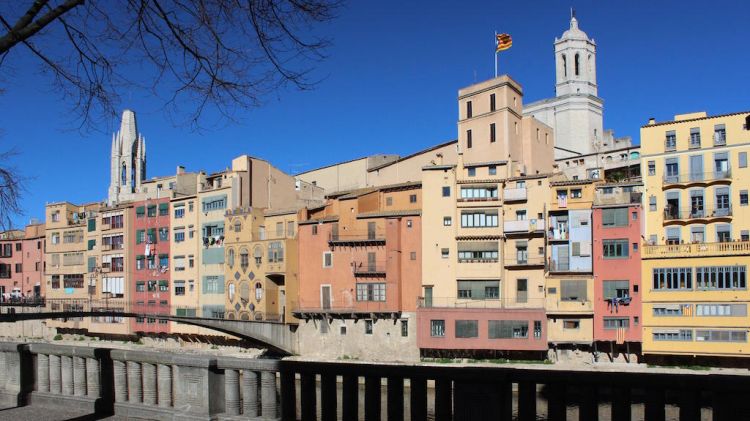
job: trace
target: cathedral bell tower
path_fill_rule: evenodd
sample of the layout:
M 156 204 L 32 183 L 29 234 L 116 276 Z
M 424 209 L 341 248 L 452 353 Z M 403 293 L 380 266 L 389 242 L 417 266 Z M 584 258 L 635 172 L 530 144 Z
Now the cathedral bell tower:
M 571 94 L 597 96 L 596 69 L 596 45 L 593 39 L 589 39 L 586 33 L 579 29 L 577 20 L 574 13 L 571 14 L 570 28 L 563 33 L 561 38 L 555 38 L 556 76 L 556 96 Z
M 135 113 L 127 109 L 123 111 L 120 129 L 117 133 L 113 134 L 111 150 L 111 177 L 108 198 L 108 204 L 134 199 L 134 194 L 140 192 L 141 183 L 146 179 L 146 160 L 145 139 L 137 130 Z

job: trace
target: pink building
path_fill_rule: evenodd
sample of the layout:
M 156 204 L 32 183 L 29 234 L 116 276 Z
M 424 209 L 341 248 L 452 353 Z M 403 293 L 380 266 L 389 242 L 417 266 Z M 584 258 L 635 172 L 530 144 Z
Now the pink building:
M 170 211 L 169 207 L 170 199 L 166 197 L 161 199 L 152 199 L 133 203 L 131 220 L 135 222 L 131 225 L 130 242 L 130 250 L 133 250 L 129 264 L 132 275 L 130 278 L 132 294 L 130 298 L 133 311 L 145 314 L 169 314 L 171 305 L 170 298 L 170 273 L 169 269 L 170 233 Z M 147 317 L 130 319 L 132 332 L 153 333 L 170 333 L 169 322 Z
M 612 204 L 594 204 L 593 214 L 594 302 L 594 340 L 596 349 L 601 352 L 613 352 L 640 353 L 641 331 L 641 256 L 640 252 L 642 219 L 642 211 L 639 193 L 624 192 L 620 194 L 623 200 L 617 201 Z M 597 192 L 598 197 L 602 196 Z
M 12 230 L 0 233 L 0 295 L 3 299 L 24 297 L 29 298 L 44 296 L 43 276 L 44 272 L 44 241 L 45 233 L 43 224 L 28 225 L 24 230 Z

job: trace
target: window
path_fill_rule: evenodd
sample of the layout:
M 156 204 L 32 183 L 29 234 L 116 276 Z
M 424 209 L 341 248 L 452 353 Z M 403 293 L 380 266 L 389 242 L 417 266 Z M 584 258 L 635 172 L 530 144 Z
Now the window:
M 203 294 L 224 294 L 224 276 L 218 275 L 214 275 L 212 276 L 203 276 Z
M 668 131 L 666 132 L 665 141 L 665 151 L 674 151 L 676 148 L 676 132 L 674 131 Z
M 635 221 L 638 219 L 638 215 L 637 211 L 633 211 L 632 213 L 631 211 L 631 218 L 634 222 Z
M 523 339 L 528 338 L 528 328 L 529 322 L 525 320 L 488 320 L 488 339 Z
M 400 321 L 401 329 L 401 336 L 404 337 L 408 337 L 408 320 L 402 320 Z
M 652 288 L 655 290 L 669 290 L 692 289 L 692 274 L 693 268 L 689 267 L 682 268 L 654 268 L 652 272 Z
M 83 274 L 63 274 L 63 287 L 66 288 L 79 288 L 77 289 L 83 288 L 84 281 L 83 280 Z
M 340 326 L 340 335 L 346 335 L 347 330 L 346 327 L 347 326 Z
M 234 266 L 235 257 L 235 253 L 234 249 L 231 248 L 227 250 L 227 265 L 230 267 L 228 268 L 233 268 Z
M 441 251 L 441 256 L 444 260 L 445 259 L 449 258 L 449 249 L 447 248 L 442 248 Z
M 560 280 L 561 294 L 561 301 L 576 301 L 583 302 L 587 301 L 587 280 Z
M 13 267 L 10 264 L 0 263 L 0 278 L 7 279 L 11 278 L 12 272 L 11 268 Z
M 246 271 L 249 266 L 249 254 L 247 249 L 243 248 L 240 251 L 240 266 L 243 271 Z M 262 260 L 262 251 L 258 247 L 258 256 L 254 256 L 256 261 L 256 265 L 260 265 Z
M 295 222 L 293 221 L 287 221 L 287 236 L 290 237 L 294 237 L 295 231 Z M 239 229 L 236 229 L 236 231 L 239 231 Z
M 721 342 L 747 342 L 747 332 L 744 330 L 701 330 L 695 330 L 695 340 L 698 341 Z
M 468 149 L 472 148 L 472 132 L 471 130 L 467 130 L 466 132 L 467 140 L 467 147 Z
M 657 205 L 656 200 L 656 196 L 652 195 L 649 198 L 649 211 L 656 211 Z
M 470 177 L 474 177 L 476 174 L 476 169 L 475 167 L 471 167 L 467 169 L 468 175 Z
M 141 255 L 138 255 L 136 258 L 136 270 L 143 270 L 144 268 L 144 264 L 145 256 Z
M 457 283 L 457 298 L 478 300 L 489 299 L 499 299 L 499 280 L 459 280 Z
M 747 152 L 739 152 L 738 156 L 739 162 L 739 167 L 742 168 L 746 168 L 747 166 Z
M 179 206 L 181 207 L 176 207 L 174 210 L 174 215 L 175 219 L 180 219 L 184 217 L 185 211 L 184 206 Z
M 372 320 L 365 320 L 365 335 L 372 335 Z
M 629 318 L 609 317 L 604 317 L 603 321 L 605 330 L 613 330 L 621 328 L 628 329 L 629 327 Z
M 60 213 L 59 211 L 55 211 L 51 213 L 51 218 L 53 222 L 59 222 L 60 220 Z
M 731 316 L 736 317 L 740 316 L 743 317 L 747 316 L 747 304 L 696 304 L 696 316 L 706 317 L 719 316 Z
M 141 218 L 145 216 L 145 206 L 139 206 L 137 207 L 136 208 L 136 216 L 137 218 Z
M 182 230 L 178 231 L 177 230 L 174 234 L 174 241 L 177 242 L 181 242 L 185 241 L 185 232 Z
M 518 279 L 516 282 L 516 302 L 521 303 L 526 303 L 528 296 L 528 283 L 527 279 Z
M 147 216 L 150 217 L 155 217 L 156 215 L 156 205 L 149 205 L 147 208 Z
M 450 197 L 450 188 L 449 186 L 446 186 L 442 187 L 442 197 Z
M 213 197 L 205 198 L 202 202 L 202 208 L 204 213 L 207 212 L 217 210 L 221 210 L 226 208 L 227 196 L 215 196 Z
M 168 241 L 169 237 L 168 232 L 168 228 L 166 227 L 162 227 L 160 228 L 159 229 L 159 240 L 162 241 Z
M 177 271 L 184 271 L 185 269 L 185 256 L 174 256 L 173 264 L 174 266 L 174 270 Z
M 317 235 L 318 233 L 318 226 L 316 225 L 312 225 L 312 235 Z
M 455 320 L 455 338 L 474 338 L 478 337 L 478 320 Z
M 431 320 L 430 323 L 431 331 L 430 333 L 431 337 L 444 337 L 445 335 L 445 321 L 443 320 Z
M 602 227 L 622 227 L 628 225 L 628 208 L 603 208 L 602 211 Z M 634 216 L 636 215 L 634 212 Z
M 619 281 L 612 281 L 605 280 L 603 283 L 603 297 L 605 300 L 609 300 L 613 298 L 624 298 L 630 296 L 629 291 L 629 281 L 625 280 Z
M 328 268 L 332 267 L 332 252 L 324 252 L 323 255 L 323 266 L 324 268 Z
M 417 254 L 416 252 L 410 252 L 410 260 L 416 260 Z
M 703 290 L 716 290 L 739 289 L 746 289 L 746 266 L 718 266 L 696 267 L 696 288 Z
M 145 282 L 143 281 L 140 281 L 136 282 L 136 292 L 145 292 Z
M 413 194 L 409 196 L 409 202 L 412 203 L 417 203 L 417 195 L 415 194 Z
M 655 304 L 652 309 L 653 315 L 656 316 L 683 316 L 683 310 L 688 311 L 691 304 Z
M 726 224 L 716 225 L 716 242 L 731 242 L 731 229 L 730 225 Z
M 648 175 L 650 176 L 654 176 L 656 172 L 656 166 L 655 161 L 648 161 L 647 165 L 648 167 Z
M 495 123 L 491 123 L 490 126 L 490 142 L 493 143 L 496 141 L 496 127 Z
M 268 248 L 268 262 L 274 263 L 283 262 L 284 258 L 284 252 L 282 243 L 278 241 L 274 241 L 269 243 Z
M 497 169 L 495 165 L 492 165 L 488 167 L 488 171 L 489 175 L 496 175 L 497 173 Z
M 746 190 L 741 190 L 740 193 L 740 199 L 739 199 L 741 207 L 742 206 L 747 206 L 748 204 L 748 191 Z
M 690 148 L 699 148 L 701 145 L 701 143 L 700 128 L 691 128 L 690 131 Z
M 571 189 L 570 193 L 570 197 L 573 198 L 582 198 L 582 190 L 580 189 Z
M 627 258 L 629 254 L 629 241 L 625 239 L 620 239 L 616 240 L 603 240 L 603 257 L 606 259 Z
M 276 225 L 276 237 L 282 237 L 284 232 L 284 229 L 283 222 L 277 222 Z
M 51 285 L 53 289 L 59 289 L 60 287 L 60 275 L 52 275 L 51 278 Z M 0 277 L 2 277 L 2 270 L 3 264 L 0 264 Z M 7 276 L 10 277 L 10 275 Z M 7 266 L 9 265 L 4 265 Z
M 498 191 L 497 187 L 461 187 L 461 199 L 470 200 L 492 200 L 498 198 Z
M 725 145 L 726 143 L 726 134 L 725 125 L 723 124 L 716 124 L 714 127 L 714 145 L 718 146 Z
M 572 330 L 570 329 L 576 330 L 580 328 L 580 320 L 563 320 L 563 329 L 566 330 Z
M 443 218 L 443 225 L 446 226 L 451 226 L 452 224 L 452 218 L 449 216 L 447 216 Z
M 461 218 L 461 226 L 464 228 L 487 227 L 498 227 L 498 212 L 495 208 L 494 210 L 478 211 L 473 210 L 469 211 L 462 211 Z
M 496 111 L 496 98 L 494 93 L 492 94 L 490 94 L 490 111 Z
M 472 101 L 467 101 L 466 104 L 466 118 L 472 118 L 473 115 L 472 110 Z

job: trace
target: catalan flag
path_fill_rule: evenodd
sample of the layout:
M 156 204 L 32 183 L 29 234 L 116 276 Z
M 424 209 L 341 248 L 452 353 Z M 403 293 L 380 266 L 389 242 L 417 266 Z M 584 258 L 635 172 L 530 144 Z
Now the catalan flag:
M 506 33 L 501 34 L 496 34 L 496 53 L 509 49 L 512 45 L 512 39 L 510 35 Z

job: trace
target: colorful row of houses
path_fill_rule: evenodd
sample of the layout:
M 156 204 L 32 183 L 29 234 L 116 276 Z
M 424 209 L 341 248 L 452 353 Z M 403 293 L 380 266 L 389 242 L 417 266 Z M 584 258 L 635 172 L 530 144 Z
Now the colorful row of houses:
M 154 314 L 271 321 L 295 325 L 303 354 L 334 358 L 402 360 L 441 356 L 504 356 L 525 358 L 627 360 L 698 357 L 732 362 L 749 356 L 746 270 L 750 257 L 747 154 L 750 149 L 750 111 L 709 117 L 704 113 L 677 115 L 673 121 L 650 121 L 640 129 L 641 148 L 602 129 L 592 54 L 593 44 L 572 18 L 571 27 L 556 43 L 557 97 L 524 106 L 522 86 L 507 75 L 472 85 L 458 91 L 458 138 L 406 156 L 372 155 L 289 176 L 258 157 L 240 156 L 226 170 L 214 173 L 177 171 L 173 176 L 147 179 L 145 142 L 138 132 L 133 111 L 126 111 L 112 142 L 110 189 L 107 201 L 79 205 L 63 202 L 47 204 L 45 223 L 0 236 L 0 292 L 45 296 L 50 309 L 108 308 Z M 49 322 L 53 326 L 109 335 L 153 334 L 213 335 L 217 332 L 147 317 L 131 319 L 109 317 Z

